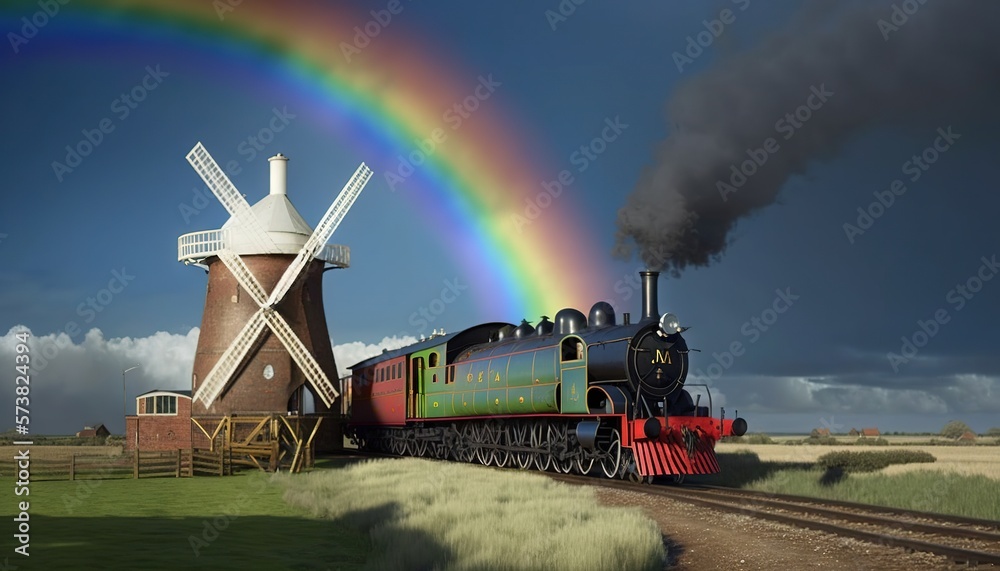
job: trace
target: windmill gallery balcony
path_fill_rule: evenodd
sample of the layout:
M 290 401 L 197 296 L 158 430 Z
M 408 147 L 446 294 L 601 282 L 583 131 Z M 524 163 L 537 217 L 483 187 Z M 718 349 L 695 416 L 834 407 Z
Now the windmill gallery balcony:
M 178 238 L 178 260 L 187 264 L 205 267 L 204 260 L 213 256 L 217 256 L 220 251 L 227 248 L 229 231 L 225 228 L 184 234 Z M 350 264 L 350 248 L 344 245 L 326 244 L 316 257 L 337 268 L 347 268 Z

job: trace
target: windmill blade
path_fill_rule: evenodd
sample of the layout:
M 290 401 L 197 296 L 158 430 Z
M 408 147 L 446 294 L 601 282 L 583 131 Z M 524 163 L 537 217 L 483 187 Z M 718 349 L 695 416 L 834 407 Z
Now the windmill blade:
M 267 300 L 267 305 L 273 307 L 282 300 L 284 296 L 299 277 L 303 269 L 319 252 L 325 245 L 358 197 L 372 175 L 372 170 L 364 163 L 362 163 L 331 205 L 293 262 L 289 265 Z
M 246 200 L 239 192 L 200 141 L 188 154 L 186 158 L 212 192 L 218 198 L 225 208 L 239 223 L 247 232 L 260 252 L 264 253 L 277 252 L 277 247 L 261 226 Z
M 278 312 L 265 310 L 264 317 L 273 332 L 284 345 L 296 363 L 303 372 L 326 406 L 332 407 L 334 399 L 338 397 L 339 393 L 305 346 L 302 343 L 288 324 Z
M 230 271 L 237 280 L 240 285 L 247 291 L 260 307 L 263 307 L 267 299 L 267 295 L 264 289 L 253 275 L 240 257 L 228 249 L 222 249 L 218 254 L 219 258 Z
M 265 310 L 261 309 L 254 314 L 220 358 L 198 388 L 193 398 L 200 400 L 206 408 L 210 406 L 222 391 L 239 365 L 243 362 L 247 354 L 258 338 L 265 326 L 266 322 L 263 316 Z

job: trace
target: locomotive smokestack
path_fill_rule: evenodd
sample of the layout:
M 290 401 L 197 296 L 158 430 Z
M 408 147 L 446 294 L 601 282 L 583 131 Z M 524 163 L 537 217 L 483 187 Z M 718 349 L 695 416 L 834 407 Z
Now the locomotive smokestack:
M 657 285 L 659 272 L 651 270 L 640 271 L 642 279 L 642 299 L 643 309 L 642 320 L 646 320 L 650 319 L 659 320 L 658 301 L 658 294 Z

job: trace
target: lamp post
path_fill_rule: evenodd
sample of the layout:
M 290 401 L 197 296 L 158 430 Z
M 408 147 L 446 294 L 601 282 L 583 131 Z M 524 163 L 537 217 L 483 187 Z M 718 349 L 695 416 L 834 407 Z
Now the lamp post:
M 141 365 L 137 364 L 133 366 L 126 369 L 123 369 L 122 373 L 123 385 L 123 421 L 127 416 L 127 407 L 126 384 L 126 373 L 139 367 Z M 127 431 L 127 420 L 125 420 L 126 424 L 126 433 Z

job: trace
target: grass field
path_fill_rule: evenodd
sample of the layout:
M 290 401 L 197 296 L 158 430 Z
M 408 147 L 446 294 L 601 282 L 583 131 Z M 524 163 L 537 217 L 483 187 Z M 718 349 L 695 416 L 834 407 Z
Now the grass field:
M 881 474 L 898 474 L 913 471 L 928 471 L 945 472 L 968 476 L 979 475 L 1000 480 L 1000 446 L 932 446 L 906 445 L 905 449 L 926 451 L 935 456 L 938 461 L 928 464 L 911 464 L 892 466 L 884 470 Z M 791 462 L 812 463 L 822 455 L 833 451 L 848 450 L 852 451 L 875 450 L 883 450 L 888 447 L 860 447 L 851 445 L 837 446 L 813 445 L 754 445 L 719 443 L 715 450 L 720 453 L 726 453 L 746 451 L 757 454 L 761 461 L 785 463 Z
M 748 445 L 723 443 L 717 446 L 722 473 L 711 477 L 695 478 L 691 481 L 710 483 L 780 493 L 813 496 L 994 520 L 1000 520 L 1000 447 L 906 446 L 908 450 L 925 450 L 938 459 L 933 463 L 894 465 L 874 473 L 856 474 L 832 474 L 815 466 L 815 462 L 821 455 L 838 450 L 861 451 L 881 451 L 888 447 L 780 445 Z
M 286 499 L 320 517 L 347 520 L 370 537 L 375 554 L 367 568 L 380 571 L 419 569 L 494 571 L 506 570 L 569 569 L 576 571 L 663 569 L 664 553 L 659 527 L 636 510 L 598 506 L 591 489 L 560 484 L 537 474 L 495 470 L 462 464 L 410 459 L 366 461 L 341 470 L 286 477 Z
M 14 497 L 12 480 L 5 478 L 11 489 L 0 504 L 0 519 L 8 522 L 7 543 L 13 550 L 13 516 L 17 513 L 15 500 L 30 500 L 30 560 L 8 551 L 9 562 L 23 569 L 103 569 L 122 570 L 194 568 L 244 571 L 248 569 L 345 570 L 361 569 L 371 547 L 367 536 L 337 519 L 318 519 L 282 500 L 283 488 L 261 472 L 223 478 L 175 478 L 31 482 L 30 497 Z
M 269 476 L 258 471 L 230 477 L 162 478 L 30 482 L 30 496 L 15 497 L 11 478 L 1 478 L 12 490 L 0 504 L 0 518 L 9 522 L 12 535 L 18 500 L 30 501 L 30 560 L 10 552 L 9 562 L 22 568 L 72 569 L 93 568 L 119 570 L 195 568 L 201 569 L 398 570 L 419 569 L 481 571 L 551 569 L 601 570 L 662 568 L 664 550 L 658 526 L 635 510 L 599 507 L 590 490 L 559 484 L 538 475 L 408 459 L 375 461 L 349 465 L 345 460 L 321 461 L 323 468 L 310 474 Z

